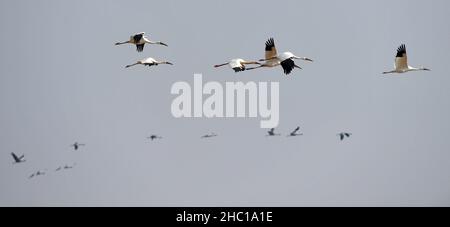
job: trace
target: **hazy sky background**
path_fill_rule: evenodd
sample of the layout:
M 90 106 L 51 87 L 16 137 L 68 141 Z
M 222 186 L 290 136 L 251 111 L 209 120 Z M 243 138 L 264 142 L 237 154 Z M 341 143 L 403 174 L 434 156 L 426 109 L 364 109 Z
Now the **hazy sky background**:
M 361 0 L 323 1 L 129 1 L 0 0 L 0 185 L 0 205 L 17 206 L 350 206 L 450 206 L 450 71 L 448 67 L 450 48 L 450 2 L 446 0 L 421 1 Z M 285 135 L 300 124 L 305 136 L 297 138 L 266 138 L 266 130 L 259 129 L 259 119 L 174 119 L 169 110 L 174 97 L 169 91 L 173 83 L 179 81 L 193 82 L 193 73 L 202 73 L 205 81 L 280 81 L 280 125 L 277 130 Z M 274 36 L 279 51 L 288 51 L 315 59 L 314 63 L 299 62 L 303 70 L 295 70 L 291 77 L 284 76 L 281 68 L 250 71 L 236 74 L 229 68 L 215 69 L 211 66 L 237 57 L 253 60 L 264 56 L 264 41 Z M 428 66 L 434 71 L 385 76 L 380 73 L 392 69 L 396 49 L 402 43 L 406 43 L 411 66 Z M 137 53 L 134 46 L 114 46 L 115 42 L 127 40 L 132 33 L 144 31 L 153 39 L 166 42 L 170 47 L 146 46 L 144 53 Z M 174 66 L 123 68 L 147 56 L 172 61 Z M 10 152 L 26 155 L 27 163 L 13 166 Z M 349 130 L 354 136 L 345 142 L 339 142 L 336 133 Z M 74 170 L 54 173 L 59 165 L 78 163 Z M 48 169 L 48 175 L 29 180 L 28 175 L 40 169 Z M 76 141 L 88 144 L 79 151 L 73 152 L 69 145 Z M 146 137 L 154 133 L 164 136 L 164 141 L 148 142 Z M 199 140 L 200 136 L 213 131 L 221 136 L 210 140 Z

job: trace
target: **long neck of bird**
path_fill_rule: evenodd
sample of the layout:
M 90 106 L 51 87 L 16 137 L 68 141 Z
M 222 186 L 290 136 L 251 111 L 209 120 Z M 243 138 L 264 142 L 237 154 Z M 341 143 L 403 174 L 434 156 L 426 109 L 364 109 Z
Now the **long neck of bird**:
M 230 64 L 228 63 L 223 63 L 225 64 L 220 64 L 213 66 L 215 67 L 218 68 L 216 67 L 220 67 Z
M 139 64 L 141 63 L 138 62 L 130 65 L 127 65 L 126 68 L 127 68 L 138 65 Z
M 255 61 L 244 61 L 246 62 L 242 62 L 242 64 L 256 64 L 260 65 L 260 63 Z
M 130 43 L 130 41 L 127 41 L 123 42 L 119 42 L 114 45 L 119 45 L 126 44 Z
M 407 71 L 430 71 L 430 69 L 423 67 L 417 68 L 409 66 L 408 68 L 410 69 Z

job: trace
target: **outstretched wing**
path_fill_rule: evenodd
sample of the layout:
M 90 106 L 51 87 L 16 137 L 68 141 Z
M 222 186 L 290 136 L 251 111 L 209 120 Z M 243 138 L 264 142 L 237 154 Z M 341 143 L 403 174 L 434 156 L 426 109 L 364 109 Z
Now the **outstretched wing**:
M 275 45 L 274 39 L 272 38 L 270 38 L 267 42 L 266 40 L 265 56 L 266 60 L 277 56 L 277 51 Z
M 396 69 L 400 70 L 409 68 L 408 67 L 407 56 L 406 48 L 405 44 L 403 44 L 397 49 L 397 53 L 395 61 L 395 65 Z
M 21 159 L 18 157 L 13 153 L 11 153 L 12 156 L 16 163 L 17 162 L 21 162 Z
M 288 75 L 290 74 L 295 67 L 295 63 L 294 60 L 290 59 L 288 59 L 283 61 L 282 60 L 281 65 L 283 69 L 285 74 Z

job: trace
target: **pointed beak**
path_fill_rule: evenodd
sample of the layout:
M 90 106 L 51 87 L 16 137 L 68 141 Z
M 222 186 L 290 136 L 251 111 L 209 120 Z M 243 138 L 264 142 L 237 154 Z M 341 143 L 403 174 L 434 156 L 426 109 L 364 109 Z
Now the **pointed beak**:
M 168 47 L 168 45 L 162 42 L 159 43 L 162 45 Z
M 303 60 L 313 62 L 313 60 L 308 58 L 306 58 Z
M 169 62 L 166 63 L 169 65 L 173 65 L 173 63 Z

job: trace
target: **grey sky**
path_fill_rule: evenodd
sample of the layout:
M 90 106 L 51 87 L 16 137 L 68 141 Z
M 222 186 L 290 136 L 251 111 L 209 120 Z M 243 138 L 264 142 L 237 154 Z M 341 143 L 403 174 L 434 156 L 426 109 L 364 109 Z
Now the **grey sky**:
M 0 205 L 67 206 L 71 205 L 110 206 L 349 206 L 450 205 L 450 98 L 448 61 L 450 49 L 450 2 L 443 0 L 423 1 L 359 0 L 325 1 L 135 1 L 131 5 L 128 1 L 0 0 L 0 76 Z M 170 95 L 170 88 L 175 81 L 193 82 L 193 73 L 202 73 L 205 81 L 280 81 L 280 125 L 277 130 L 285 134 L 300 125 L 305 136 L 298 138 L 266 138 L 258 119 L 174 119 L 169 111 L 174 96 Z M 252 60 L 263 57 L 264 43 L 269 37 L 274 37 L 279 51 L 290 50 L 298 55 L 313 58 L 315 63 L 299 63 L 305 69 L 296 71 L 289 77 L 283 76 L 281 68 L 250 71 L 236 74 L 229 69 L 215 69 L 211 66 L 236 57 Z M 430 67 L 433 71 L 412 73 L 399 76 L 382 76 L 381 72 L 392 69 L 396 48 L 402 43 L 407 44 L 410 65 Z M 147 46 L 143 53 L 137 53 L 132 46 L 114 46 L 115 42 L 126 40 L 131 33 L 145 31 L 153 39 L 166 42 L 170 47 Z M 147 57 L 172 61 L 174 66 L 124 68 L 124 66 Z M 10 151 L 26 155 L 27 163 L 13 166 Z M 337 140 L 336 133 L 350 130 L 354 137 L 342 143 Z M 56 174 L 53 169 L 65 164 L 78 163 L 75 169 Z M 26 178 L 34 171 L 48 168 L 48 175 L 32 180 Z M 144 139 L 152 133 L 161 134 L 166 139 L 152 143 Z M 69 145 L 76 141 L 88 144 L 78 152 L 72 152 Z M 199 140 L 200 136 L 213 131 L 221 136 L 210 140 Z

